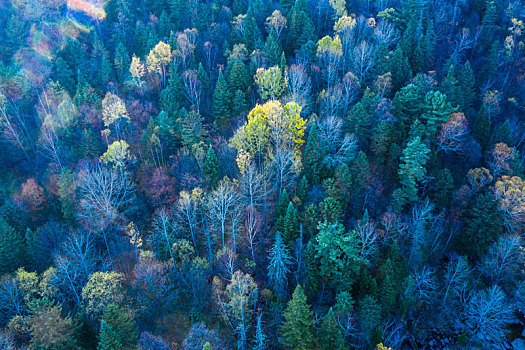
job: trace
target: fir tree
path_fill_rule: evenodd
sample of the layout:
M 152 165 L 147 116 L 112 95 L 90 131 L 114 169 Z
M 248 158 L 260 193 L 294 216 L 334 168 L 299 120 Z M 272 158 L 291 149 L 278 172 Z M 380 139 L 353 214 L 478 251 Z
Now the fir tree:
M 108 333 L 111 334 L 110 339 L 114 339 L 121 345 L 123 349 L 130 349 L 135 348 L 138 338 L 135 322 L 130 314 L 124 309 L 113 304 L 109 304 L 105 309 L 103 315 L 103 320 L 109 329 Z M 102 329 L 101 331 L 100 338 L 102 342 Z
M 400 45 L 398 45 L 392 56 L 390 64 L 390 71 L 392 74 L 392 83 L 394 91 L 399 90 L 405 83 L 408 80 L 412 77 L 412 73 L 409 62 L 402 49 Z
M 231 114 L 231 109 L 230 105 L 231 99 L 230 93 L 228 85 L 224 76 L 221 71 L 218 79 L 213 96 L 213 118 L 219 126 L 223 128 L 227 126 L 229 122 L 229 118 Z
M 342 350 L 347 349 L 342 334 L 341 334 L 339 325 L 336 320 L 334 312 L 332 308 L 330 308 L 327 314 L 323 318 L 319 332 L 319 344 L 321 349 L 330 350 Z
M 262 325 L 262 315 L 257 315 L 257 320 L 255 336 L 253 350 L 265 350 L 268 348 L 267 343 L 267 337 L 265 333 L 264 332 Z
M 96 350 L 119 350 L 123 348 L 122 344 L 118 341 L 117 336 L 113 330 L 112 327 L 107 324 L 105 320 L 102 320 L 100 329 L 99 338 L 99 342 Z
M 286 213 L 283 219 L 282 223 L 283 237 L 285 242 L 289 243 L 293 241 L 297 238 L 299 229 L 299 222 L 297 216 L 297 210 L 293 205 L 291 201 L 290 201 L 286 210 Z
M 399 167 L 398 173 L 403 189 L 403 195 L 406 201 L 411 202 L 418 200 L 417 191 L 418 191 L 417 182 L 422 180 L 426 174 L 426 170 L 425 166 L 428 159 L 430 151 L 425 144 L 421 142 L 420 138 L 416 137 L 409 142 L 403 152 L 401 159 L 402 162 Z
M 25 255 L 25 248 L 23 232 L 19 232 L 9 225 L 4 218 L 0 215 L 0 274 L 9 273 L 15 271 L 23 263 L 23 259 Z
M 491 122 L 490 115 L 487 108 L 485 104 L 483 104 L 477 114 L 472 131 L 474 136 L 484 151 L 488 150 L 490 144 L 491 134 L 490 136 L 491 126 Z
M 288 348 L 296 350 L 312 350 L 316 348 L 316 342 L 313 333 L 313 324 L 314 326 L 313 314 L 308 304 L 302 287 L 298 285 L 295 290 L 292 297 L 283 313 L 284 318 L 284 322 L 281 328 L 281 343 Z
M 287 275 L 289 272 L 289 266 L 291 263 L 291 259 L 287 248 L 283 240 L 279 231 L 276 231 L 275 241 L 269 251 L 269 264 L 267 269 L 268 271 L 269 284 L 275 292 L 280 298 L 284 297 L 286 292 L 288 281 Z
M 203 174 L 207 177 L 210 188 L 215 188 L 219 179 L 219 162 L 214 150 L 210 145 L 207 152 L 203 167 Z
M 322 170 L 323 168 L 322 164 L 325 152 L 325 149 L 319 140 L 318 135 L 317 126 L 315 122 L 311 126 L 308 136 L 305 148 L 304 153 L 305 174 L 309 182 L 313 184 L 320 183 L 322 176 Z

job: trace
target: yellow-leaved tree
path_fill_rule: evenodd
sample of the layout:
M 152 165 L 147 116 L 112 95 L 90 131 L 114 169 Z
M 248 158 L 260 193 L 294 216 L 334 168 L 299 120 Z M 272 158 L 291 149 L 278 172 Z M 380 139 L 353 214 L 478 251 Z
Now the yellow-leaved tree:
M 162 87 L 166 87 L 166 68 L 167 64 L 171 61 L 172 54 L 170 45 L 161 41 L 150 51 L 146 60 L 147 68 L 149 72 L 154 72 L 160 74 L 162 79 Z

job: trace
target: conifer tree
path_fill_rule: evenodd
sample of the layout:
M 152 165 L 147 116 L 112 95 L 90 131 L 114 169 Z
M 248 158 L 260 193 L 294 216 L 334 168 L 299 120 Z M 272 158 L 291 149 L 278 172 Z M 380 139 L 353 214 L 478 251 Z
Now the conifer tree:
M 221 71 L 218 79 L 213 96 L 213 118 L 217 123 L 220 127 L 225 128 L 228 124 L 228 119 L 231 114 L 231 106 L 230 108 L 231 97 L 228 85 L 224 76 Z
M 390 63 L 390 71 L 392 74 L 392 83 L 394 91 L 399 90 L 405 83 L 408 80 L 412 77 L 412 73 L 409 62 L 402 49 L 401 45 L 398 45 L 393 54 Z
M 426 174 L 426 170 L 425 166 L 428 159 L 430 151 L 424 143 L 422 143 L 419 137 L 416 137 L 411 140 L 403 151 L 403 155 L 401 159 L 402 162 L 399 167 L 398 173 L 403 189 L 403 196 L 406 201 L 411 202 L 418 200 L 417 191 L 418 191 L 417 182 L 422 180 Z
M 308 136 L 305 148 L 304 153 L 305 175 L 310 183 L 315 184 L 320 182 L 322 177 L 322 163 L 325 151 L 323 146 L 318 137 L 317 124 L 314 122 L 311 127 Z
M 458 69 L 457 77 L 459 90 L 460 100 L 460 110 L 466 114 L 470 112 L 473 106 L 474 101 L 475 97 L 475 84 L 476 82 L 473 70 L 469 61 L 466 61 L 466 63 Z
M 258 315 L 257 318 L 256 330 L 255 334 L 254 345 L 253 350 L 265 350 L 268 348 L 267 343 L 267 337 L 265 333 L 264 332 L 262 325 L 262 315 Z
M 283 235 L 284 241 L 288 244 L 293 241 L 298 237 L 299 231 L 299 222 L 297 216 L 297 211 L 291 201 L 290 201 L 286 210 L 286 213 L 283 219 L 282 223 Z
M 313 314 L 308 303 L 302 287 L 298 285 L 295 290 L 292 297 L 283 313 L 284 318 L 284 322 L 281 328 L 281 343 L 288 348 L 296 350 L 312 350 L 316 348 L 316 342 L 313 333 L 313 324 L 314 326 Z
M 277 230 L 274 243 L 269 252 L 269 257 L 268 274 L 269 282 L 276 295 L 282 298 L 285 296 L 288 282 L 287 274 L 290 272 L 289 267 L 291 260 L 287 247 L 283 240 L 279 231 Z
M 219 162 L 214 150 L 210 145 L 207 152 L 205 160 L 203 166 L 203 174 L 207 177 L 209 184 L 211 188 L 215 188 L 219 179 Z
M 96 350 L 118 350 L 123 349 L 122 344 L 118 341 L 117 336 L 111 326 L 108 325 L 104 319 L 101 322 L 99 337 L 99 342 Z
M 488 150 L 490 144 L 490 140 L 491 122 L 490 115 L 487 108 L 483 103 L 476 117 L 473 128 L 473 134 L 476 139 L 484 151 Z
M 448 101 L 446 95 L 441 93 L 438 91 L 431 91 L 426 94 L 425 99 L 425 111 L 421 117 L 426 123 L 426 131 L 430 136 L 432 141 L 432 137 L 435 137 L 438 129 L 442 123 L 446 122 L 452 112 L 457 111 Z
M 129 312 L 124 309 L 113 304 L 109 304 L 104 311 L 102 319 L 111 330 L 107 332 L 111 334 L 110 338 L 115 340 L 121 345 L 123 349 L 131 349 L 135 347 L 138 339 L 135 322 Z M 102 333 L 101 338 L 102 340 Z
M 25 248 L 23 232 L 19 232 L 9 225 L 5 219 L 0 215 L 0 274 L 8 273 L 16 270 L 23 262 L 23 258 L 25 255 Z
M 319 344 L 321 349 L 328 350 L 343 350 L 348 348 L 345 344 L 344 339 L 340 331 L 340 327 L 336 320 L 334 312 L 331 307 L 328 312 L 324 317 L 319 332 Z

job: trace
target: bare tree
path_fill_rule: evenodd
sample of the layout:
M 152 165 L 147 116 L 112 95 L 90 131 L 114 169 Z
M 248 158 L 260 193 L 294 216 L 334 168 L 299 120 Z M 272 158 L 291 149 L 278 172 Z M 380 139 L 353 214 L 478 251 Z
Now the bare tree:
M 217 225 L 221 236 L 222 249 L 226 249 L 225 242 L 226 232 L 228 224 L 230 224 L 230 228 L 233 222 L 234 210 L 238 202 L 238 197 L 231 181 L 226 179 L 221 181 L 217 187 L 207 198 L 207 206 L 211 221 L 216 225 Z M 234 242 L 236 241 L 234 232 L 232 232 Z
M 298 65 L 292 64 L 287 71 L 287 93 L 286 98 L 290 101 L 295 102 L 299 105 L 305 110 L 309 110 L 311 103 L 311 98 L 312 84 L 311 79 L 305 69 L 304 65 Z
M 199 112 L 201 99 L 202 89 L 202 84 L 198 78 L 195 70 L 189 70 L 184 72 L 183 77 L 184 88 L 185 94 L 190 104 L 195 110 L 195 111 Z
M 334 116 L 328 116 L 318 121 L 319 140 L 325 145 L 329 152 L 325 157 L 323 161 L 327 166 L 336 168 L 340 164 L 344 164 L 353 158 L 357 149 L 357 141 L 354 135 L 346 134 L 343 131 L 343 120 Z
M 354 72 L 361 82 L 365 79 L 366 75 L 371 68 L 373 64 L 373 46 L 367 42 L 363 40 L 358 45 L 354 47 L 351 57 L 351 63 L 352 71 Z

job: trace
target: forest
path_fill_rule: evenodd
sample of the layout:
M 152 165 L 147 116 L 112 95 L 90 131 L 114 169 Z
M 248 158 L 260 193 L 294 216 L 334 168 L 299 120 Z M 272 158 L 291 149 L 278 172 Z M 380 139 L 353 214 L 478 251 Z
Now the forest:
M 71 350 L 271 350 L 525 349 L 525 26 L 525 1 L 519 0 L 0 0 L 0 349 Z

